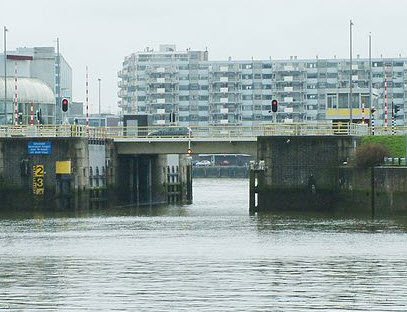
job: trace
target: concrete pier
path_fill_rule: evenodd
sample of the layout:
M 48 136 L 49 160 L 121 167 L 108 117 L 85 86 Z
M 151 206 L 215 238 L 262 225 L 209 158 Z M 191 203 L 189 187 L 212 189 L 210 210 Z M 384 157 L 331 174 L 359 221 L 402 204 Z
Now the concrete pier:
M 336 198 L 335 193 L 337 189 L 338 173 L 338 167 L 348 160 L 357 144 L 357 138 L 349 136 L 282 136 L 278 137 L 258 137 L 258 161 L 264 161 L 265 167 L 264 174 L 260 174 L 257 188 L 258 196 L 258 202 L 257 211 L 266 210 L 276 210 L 280 209 L 289 210 L 306 209 L 323 210 L 332 208 Z
M 117 144 L 109 140 L 68 137 L 58 138 L 54 137 L 46 138 L 5 137 L 0 139 L 0 202 L 3 207 L 22 207 L 37 204 L 67 208 L 79 205 L 85 208 L 92 204 L 108 201 L 112 204 L 125 202 L 133 204 L 182 203 L 190 203 L 192 199 L 192 176 L 190 159 L 184 155 L 145 155 L 124 155 L 118 153 Z

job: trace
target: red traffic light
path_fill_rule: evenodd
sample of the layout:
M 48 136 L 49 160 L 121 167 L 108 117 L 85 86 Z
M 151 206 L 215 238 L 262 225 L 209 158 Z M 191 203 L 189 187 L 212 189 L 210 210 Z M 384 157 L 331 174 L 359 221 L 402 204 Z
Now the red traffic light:
M 68 110 L 68 106 L 69 102 L 68 99 L 64 98 L 63 98 L 61 102 L 62 107 L 62 111 L 65 112 L 69 111 Z
M 273 99 L 271 103 L 272 105 L 272 112 L 277 112 L 278 110 L 278 102 L 275 98 L 274 101 Z

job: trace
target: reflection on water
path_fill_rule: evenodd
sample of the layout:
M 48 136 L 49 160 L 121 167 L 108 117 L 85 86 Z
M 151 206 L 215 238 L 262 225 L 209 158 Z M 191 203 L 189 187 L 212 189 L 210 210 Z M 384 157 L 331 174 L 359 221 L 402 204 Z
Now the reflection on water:
M 342 216 L 265 214 L 249 217 L 247 206 L 248 180 L 194 180 L 194 204 L 189 206 L 127 207 L 67 211 L 33 210 L 24 213 L 1 211 L 0 219 L 0 311 L 260 311 L 307 311 L 312 309 L 337 310 L 403 311 L 407 303 L 407 277 L 405 273 L 407 264 L 407 218 L 372 220 L 368 218 L 346 218 Z

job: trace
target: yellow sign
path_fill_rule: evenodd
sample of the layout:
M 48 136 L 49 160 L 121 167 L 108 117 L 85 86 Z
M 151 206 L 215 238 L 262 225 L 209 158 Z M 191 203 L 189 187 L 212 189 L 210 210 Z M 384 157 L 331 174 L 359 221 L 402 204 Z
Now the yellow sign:
M 42 165 L 34 165 L 33 173 L 34 177 L 43 177 L 44 175 L 44 166 Z
M 340 109 L 327 108 L 326 111 L 326 116 L 329 117 L 333 117 L 340 118 L 344 119 L 349 118 L 350 111 L 349 108 L 338 108 Z M 358 108 L 353 108 L 352 110 L 352 114 L 354 118 L 362 118 L 362 109 Z M 364 112 L 365 118 L 368 119 L 370 114 L 370 109 L 365 107 Z
M 71 161 L 56 161 L 56 174 L 71 174 Z
M 36 195 L 43 195 L 44 193 L 44 166 L 42 165 L 34 165 L 33 168 L 33 194 Z

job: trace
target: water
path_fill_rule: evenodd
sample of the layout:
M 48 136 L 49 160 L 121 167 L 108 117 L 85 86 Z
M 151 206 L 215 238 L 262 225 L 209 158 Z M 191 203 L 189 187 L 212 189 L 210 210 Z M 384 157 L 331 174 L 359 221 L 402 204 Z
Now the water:
M 407 303 L 407 220 L 402 218 L 371 221 L 368 217 L 353 218 L 316 215 L 268 215 L 249 217 L 247 205 L 248 180 L 194 180 L 194 205 L 133 209 L 126 208 L 85 211 L 45 213 L 38 211 L 26 213 L 0 213 L 0 311 L 307 311 L 311 310 L 338 311 L 406 311 Z

